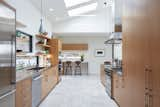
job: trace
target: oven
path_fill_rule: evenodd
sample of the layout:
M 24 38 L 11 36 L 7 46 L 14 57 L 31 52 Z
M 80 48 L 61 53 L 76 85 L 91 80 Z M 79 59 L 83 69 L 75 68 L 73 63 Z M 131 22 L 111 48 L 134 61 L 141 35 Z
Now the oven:
M 105 75 L 106 83 L 105 87 L 106 86 L 105 88 L 107 93 L 111 98 L 112 96 L 112 75 L 111 62 L 105 62 L 104 65 Z

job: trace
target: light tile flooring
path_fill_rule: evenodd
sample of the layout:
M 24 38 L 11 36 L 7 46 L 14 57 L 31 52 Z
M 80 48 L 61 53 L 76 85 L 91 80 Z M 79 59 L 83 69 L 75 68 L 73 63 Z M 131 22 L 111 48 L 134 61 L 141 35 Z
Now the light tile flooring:
M 49 95 L 42 103 L 39 107 L 118 107 L 114 102 L 114 101 L 110 99 L 106 93 L 104 88 L 100 82 L 99 78 L 95 76 L 63 76 L 61 81 Z

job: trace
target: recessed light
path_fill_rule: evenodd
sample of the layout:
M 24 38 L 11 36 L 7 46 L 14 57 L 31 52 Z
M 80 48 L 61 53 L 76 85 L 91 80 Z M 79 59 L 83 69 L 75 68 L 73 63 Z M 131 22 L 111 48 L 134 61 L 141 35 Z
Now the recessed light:
M 55 10 L 52 8 L 50 8 L 49 11 L 53 12 Z
M 91 1 L 92 0 L 64 0 L 65 4 L 67 8 L 70 7 L 83 3 Z
M 97 1 L 96 3 L 94 3 L 80 7 L 81 8 L 76 8 L 68 11 L 69 16 L 80 16 L 81 14 L 81 16 L 85 13 L 96 10 L 96 9 L 98 5 Z

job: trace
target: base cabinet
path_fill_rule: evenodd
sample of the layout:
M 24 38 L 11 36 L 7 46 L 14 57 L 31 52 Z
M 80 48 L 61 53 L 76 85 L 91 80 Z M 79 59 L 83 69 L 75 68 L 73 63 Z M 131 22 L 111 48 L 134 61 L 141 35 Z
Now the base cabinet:
M 26 79 L 21 81 L 16 84 L 16 107 L 32 107 L 32 79 L 30 78 L 28 79 Z
M 123 99 L 128 95 L 126 93 L 128 92 L 125 92 L 125 84 L 124 77 L 119 75 L 115 72 L 113 72 L 112 75 L 112 88 L 113 86 L 112 90 L 113 88 L 112 93 L 113 96 L 112 97 L 116 102 L 117 104 L 121 104 L 121 106 L 120 107 L 122 106 L 123 107 L 122 105 L 125 105 L 126 101 Z
M 103 63 L 100 67 L 100 76 L 101 82 L 105 87 L 106 85 L 106 77 L 104 76 L 106 76 L 104 68 L 104 64 Z
M 54 87 L 55 87 L 58 82 L 58 66 L 54 66 L 56 67 L 53 67 L 43 72 L 42 73 L 43 76 L 42 81 L 42 97 L 41 95 L 42 100 L 46 97 L 53 88 Z

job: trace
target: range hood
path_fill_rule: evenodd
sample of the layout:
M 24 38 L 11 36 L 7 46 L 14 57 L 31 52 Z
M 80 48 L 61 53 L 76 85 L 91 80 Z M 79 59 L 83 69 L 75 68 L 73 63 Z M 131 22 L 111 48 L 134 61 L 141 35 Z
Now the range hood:
M 104 44 L 120 44 L 122 41 L 122 32 L 114 32 L 116 33 L 112 33 L 107 41 L 106 40 Z

